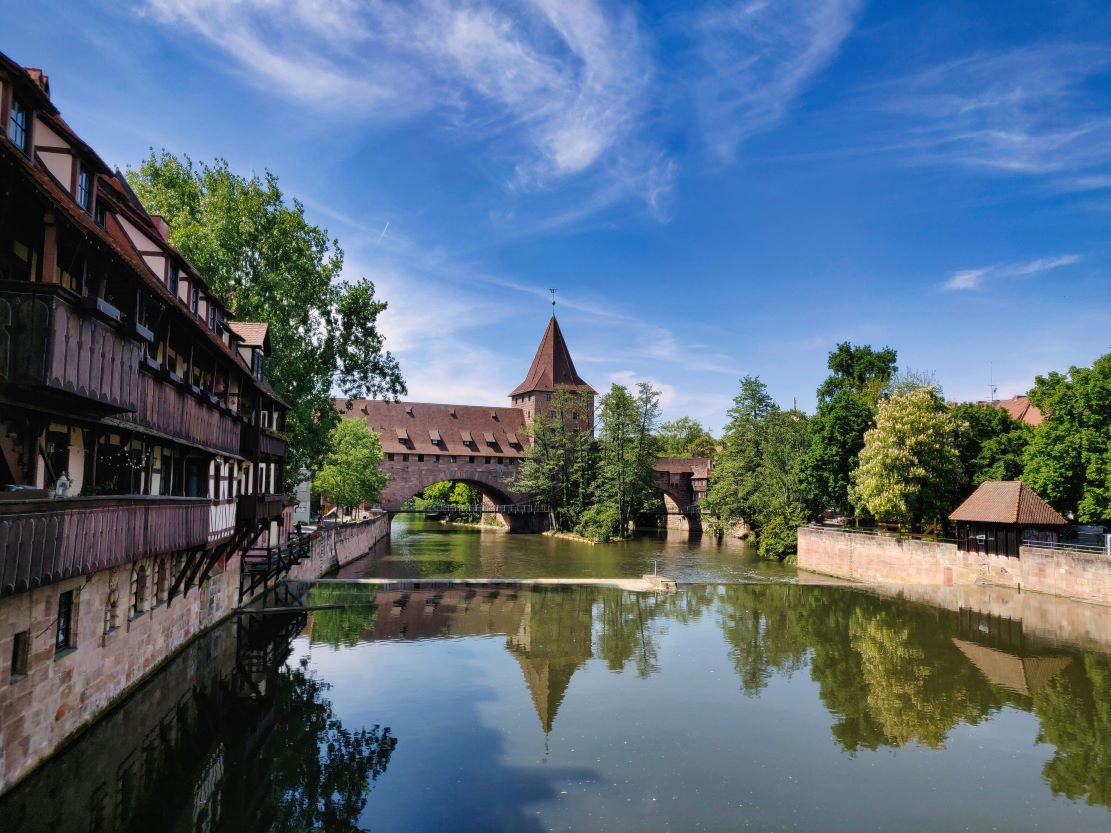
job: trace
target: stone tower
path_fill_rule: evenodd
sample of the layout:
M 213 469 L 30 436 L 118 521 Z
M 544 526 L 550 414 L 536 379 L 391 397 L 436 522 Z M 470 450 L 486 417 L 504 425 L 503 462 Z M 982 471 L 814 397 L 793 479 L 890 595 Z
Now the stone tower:
M 594 399 L 597 392 L 578 375 L 554 313 L 549 322 L 525 379 L 510 394 L 512 405 L 523 410 L 526 422 L 531 423 L 536 413 L 549 409 L 553 393 L 559 388 L 587 395 L 588 401 L 581 410 L 574 411 L 572 418 L 584 429 L 593 429 Z

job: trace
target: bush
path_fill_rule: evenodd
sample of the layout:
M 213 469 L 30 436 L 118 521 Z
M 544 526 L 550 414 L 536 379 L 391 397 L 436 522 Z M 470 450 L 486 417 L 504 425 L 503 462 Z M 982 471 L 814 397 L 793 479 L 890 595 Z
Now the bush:
M 603 543 L 620 532 L 621 517 L 617 507 L 610 504 L 595 504 L 588 508 L 583 514 L 575 530 L 577 534 L 590 540 Z

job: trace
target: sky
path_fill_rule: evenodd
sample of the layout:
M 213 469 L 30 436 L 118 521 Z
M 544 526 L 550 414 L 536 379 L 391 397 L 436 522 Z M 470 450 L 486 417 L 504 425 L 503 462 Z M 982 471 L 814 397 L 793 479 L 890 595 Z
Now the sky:
M 381 324 L 415 401 L 500 404 L 525 373 L 551 311 L 549 288 L 557 288 L 557 313 L 580 374 L 601 391 L 613 382 L 651 381 L 661 392 L 664 417 L 692 416 L 718 430 L 742 374 L 758 375 L 781 405 L 812 409 L 828 353 L 840 341 L 894 347 L 901 367 L 932 374 L 952 401 L 1023 394 L 1038 374 L 1089 363 L 1111 349 L 1111 7 L 1107 2 L 782 0 L 640 3 L 599 0 L 84 0 L 0 1 L 0 51 L 49 73 L 54 100 L 69 123 L 111 164 L 135 167 L 153 147 L 205 161 L 220 156 L 244 176 L 269 170 L 344 249 L 346 278 L 369 277 L 389 306 Z

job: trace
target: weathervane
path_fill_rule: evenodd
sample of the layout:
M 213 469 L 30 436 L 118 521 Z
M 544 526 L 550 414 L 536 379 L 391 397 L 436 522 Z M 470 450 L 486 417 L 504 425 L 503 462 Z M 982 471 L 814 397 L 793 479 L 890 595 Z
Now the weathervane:
M 553 308 L 553 312 L 554 314 L 554 309 L 556 305 L 556 289 L 551 287 L 550 291 L 552 296 L 551 304 Z

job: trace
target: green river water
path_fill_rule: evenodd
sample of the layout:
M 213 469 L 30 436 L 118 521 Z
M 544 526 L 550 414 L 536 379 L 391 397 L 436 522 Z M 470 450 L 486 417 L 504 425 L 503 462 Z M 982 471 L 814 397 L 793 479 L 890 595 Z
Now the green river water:
M 636 593 L 598 586 L 421 587 L 392 590 L 363 585 L 316 585 L 308 602 L 338 608 L 231 623 L 196 641 L 140 690 L 0 801 L 2 831 L 399 831 L 1111 831 L 1111 658 L 1102 648 L 1111 608 L 1051 609 L 1047 619 L 1034 624 L 958 606 L 937 607 L 862 588 L 807 583 L 792 568 L 758 562 L 743 545 L 669 533 L 602 548 L 544 537 L 484 532 L 416 521 L 396 523 L 392 541 L 341 574 L 398 578 L 638 576 L 654 568 L 685 583 L 675 595 Z M 1051 624 L 1084 620 L 1086 631 Z

